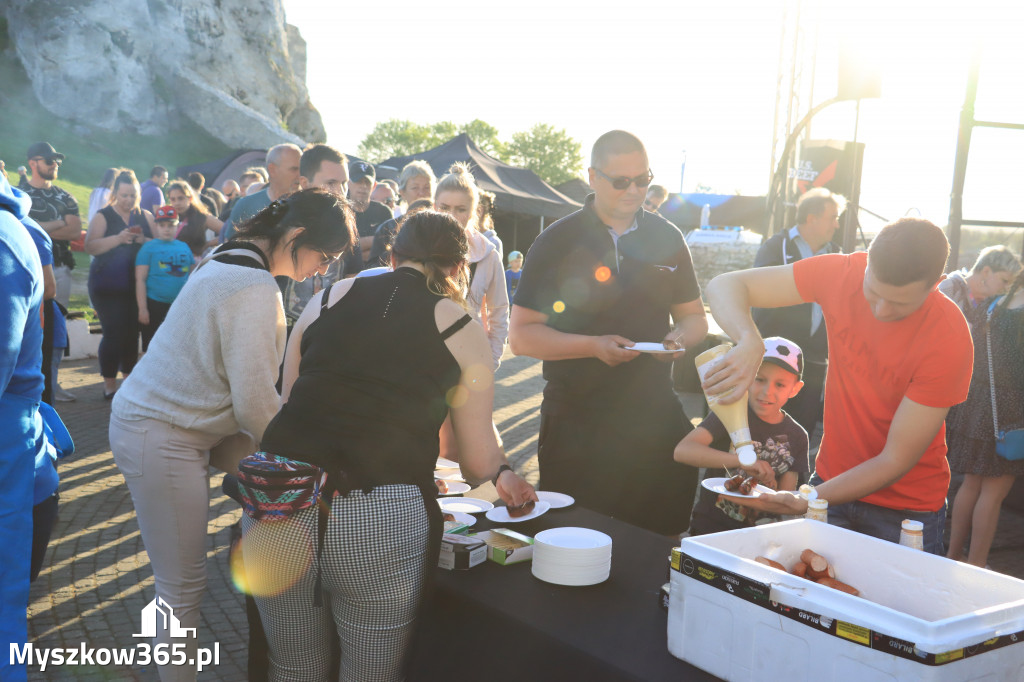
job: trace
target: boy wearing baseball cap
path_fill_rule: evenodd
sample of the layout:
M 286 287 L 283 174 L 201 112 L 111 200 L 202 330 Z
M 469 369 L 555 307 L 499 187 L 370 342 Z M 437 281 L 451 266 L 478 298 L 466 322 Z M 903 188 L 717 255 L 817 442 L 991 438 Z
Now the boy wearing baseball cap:
M 716 416 L 711 414 L 675 447 L 674 460 L 693 466 L 707 468 L 705 478 L 727 477 L 737 473 L 755 477 L 759 483 L 780 490 L 796 490 L 800 473 L 809 472 L 807 432 L 781 408 L 802 389 L 803 354 L 798 345 L 782 337 L 764 338 L 765 350 L 763 360 L 748 394 L 748 416 L 751 438 L 758 455 L 758 461 L 748 469 L 741 468 L 737 455 L 732 451 L 728 432 Z M 778 517 L 762 514 L 702 488 L 691 518 L 690 536 L 741 528 L 764 522 L 777 521 Z
M 509 302 L 513 301 L 514 295 L 521 277 L 521 271 L 524 258 L 521 252 L 517 251 L 513 251 L 508 254 L 508 260 L 509 268 L 505 271 L 508 296 Z
M 174 300 L 183 287 L 194 265 L 194 257 L 188 245 L 176 239 L 179 218 L 175 208 L 171 204 L 154 209 L 154 228 L 155 238 L 143 244 L 137 255 L 135 268 L 138 317 L 141 327 L 143 353 L 148 350 L 148 346 L 156 331 L 164 320 Z

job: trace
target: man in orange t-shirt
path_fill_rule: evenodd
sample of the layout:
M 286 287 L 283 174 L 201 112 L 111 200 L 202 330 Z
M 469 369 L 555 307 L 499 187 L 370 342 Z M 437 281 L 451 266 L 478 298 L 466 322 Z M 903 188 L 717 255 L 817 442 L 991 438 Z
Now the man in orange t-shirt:
M 815 482 L 818 496 L 829 501 L 829 523 L 897 542 L 903 518 L 923 521 L 926 552 L 943 553 L 942 538 L 950 473 L 946 457 L 944 421 L 948 409 L 966 398 L 972 373 L 973 347 L 968 327 L 957 305 L 936 290 L 950 249 L 942 230 L 926 220 L 902 219 L 883 228 L 866 253 L 824 255 L 802 260 L 792 265 L 733 272 L 714 279 L 707 289 L 711 310 L 724 330 L 738 343 L 704 385 L 712 395 L 749 386 L 760 362 L 761 340 L 749 312 L 751 306 L 767 308 L 814 302 L 822 306 L 829 343 L 829 369 L 825 386 L 824 434 L 816 462 Z M 782 492 L 762 497 L 752 506 L 777 513 L 801 514 L 807 503 L 797 495 Z

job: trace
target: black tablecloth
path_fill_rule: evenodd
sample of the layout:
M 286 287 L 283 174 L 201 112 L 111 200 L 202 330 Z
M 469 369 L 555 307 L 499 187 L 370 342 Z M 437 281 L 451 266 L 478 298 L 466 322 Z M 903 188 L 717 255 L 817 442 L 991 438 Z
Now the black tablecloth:
M 668 654 L 666 613 L 659 606 L 659 590 L 667 579 L 668 556 L 674 543 L 667 538 L 578 506 L 550 511 L 534 520 L 505 526 L 531 536 L 548 528 L 575 526 L 600 530 L 613 538 L 612 568 L 609 580 L 596 586 L 568 587 L 548 584 L 532 576 L 530 562 L 504 566 L 488 561 L 465 572 L 436 569 L 434 585 L 419 620 L 409 672 L 412 680 L 480 679 L 495 682 L 502 680 L 713 680 L 718 679 Z M 496 527 L 481 514 L 473 532 Z

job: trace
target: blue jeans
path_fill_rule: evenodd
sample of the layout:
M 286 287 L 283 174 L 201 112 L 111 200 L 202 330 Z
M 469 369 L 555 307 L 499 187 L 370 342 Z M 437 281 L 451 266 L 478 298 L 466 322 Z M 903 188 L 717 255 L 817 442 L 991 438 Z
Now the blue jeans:
M 834 525 L 898 544 L 901 535 L 902 521 L 906 519 L 923 522 L 924 551 L 933 554 L 944 555 L 943 535 L 946 512 L 946 504 L 934 512 L 892 509 L 859 501 L 836 505 L 828 505 L 828 523 Z M 810 480 L 811 485 L 820 485 L 823 481 L 816 473 Z

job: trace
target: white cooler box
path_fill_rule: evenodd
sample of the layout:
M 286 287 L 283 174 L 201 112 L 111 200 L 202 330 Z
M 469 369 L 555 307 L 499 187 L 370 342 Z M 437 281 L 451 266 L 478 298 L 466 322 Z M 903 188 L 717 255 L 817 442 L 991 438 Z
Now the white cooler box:
M 973 680 L 1021 682 L 1024 676 L 1024 581 L 970 566 L 815 521 L 799 520 L 683 539 L 678 564 L 672 567 L 667 646 L 671 654 L 728 681 L 783 680 L 787 682 L 964 681 Z M 859 598 L 754 562 L 754 556 L 765 556 L 791 568 L 806 547 L 826 557 L 835 568 L 838 579 L 860 590 Z

